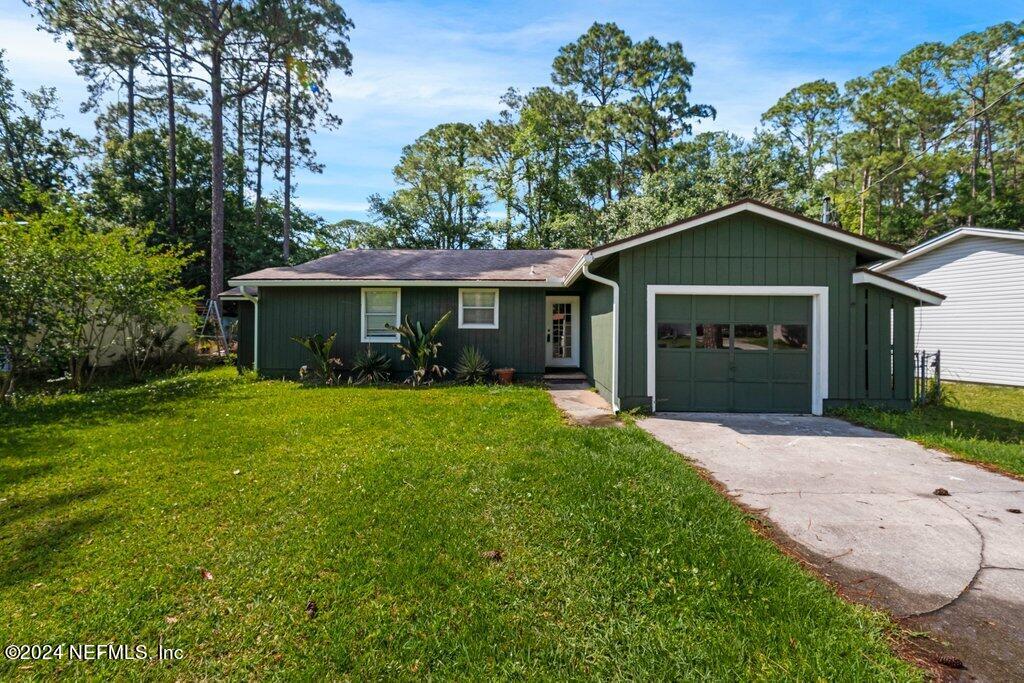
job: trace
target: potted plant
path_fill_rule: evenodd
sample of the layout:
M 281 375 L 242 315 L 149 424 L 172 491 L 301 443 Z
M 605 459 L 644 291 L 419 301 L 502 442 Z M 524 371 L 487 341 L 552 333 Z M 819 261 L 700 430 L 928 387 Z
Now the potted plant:
M 500 384 L 511 384 L 513 380 L 515 369 L 509 367 L 497 368 L 494 372 L 497 377 Z

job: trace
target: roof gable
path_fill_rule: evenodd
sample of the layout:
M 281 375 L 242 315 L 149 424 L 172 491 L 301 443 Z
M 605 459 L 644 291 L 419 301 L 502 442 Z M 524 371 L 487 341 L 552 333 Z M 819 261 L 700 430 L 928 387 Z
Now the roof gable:
M 747 199 L 633 236 L 614 241 L 591 249 L 589 253 L 597 257 L 604 256 L 719 220 L 738 213 L 749 212 L 804 230 L 823 237 L 845 243 L 873 256 L 896 258 L 903 255 L 903 250 L 894 245 L 858 235 L 818 221 L 753 200 Z

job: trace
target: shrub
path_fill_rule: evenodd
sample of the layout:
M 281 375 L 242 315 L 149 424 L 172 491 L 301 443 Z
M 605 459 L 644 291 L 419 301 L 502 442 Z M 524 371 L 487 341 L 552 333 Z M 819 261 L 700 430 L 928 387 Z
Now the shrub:
M 434 377 L 442 379 L 448 372 L 446 368 L 434 362 L 442 345 L 436 338 L 440 331 L 451 317 L 452 312 L 448 310 L 427 332 L 419 321 L 413 324 L 407 315 L 404 323 L 397 327 L 387 325 L 399 334 L 404 341 L 394 345 L 400 350 L 402 360 L 410 360 L 413 365 L 413 372 L 408 382 L 415 386 L 432 382 Z
M 455 370 L 456 377 L 462 382 L 471 383 L 480 383 L 486 380 L 490 372 L 490 364 L 477 347 L 465 346 L 461 352 Z
M 0 215 L 0 399 L 12 388 L 15 379 L 37 369 L 63 363 L 67 368 L 70 387 L 78 391 L 89 387 L 100 364 L 115 355 L 118 345 L 133 377 L 138 379 L 164 332 L 188 321 L 194 291 L 179 286 L 182 269 L 194 258 L 187 256 L 183 247 L 148 247 L 150 229 L 130 229 L 88 217 L 72 197 L 42 195 L 35 198 L 43 208 L 41 213 L 23 217 L 23 221 Z
M 337 383 L 337 374 L 343 364 L 340 358 L 331 357 L 330 353 L 338 333 L 334 332 L 325 339 L 320 333 L 310 336 L 292 337 L 291 339 L 308 350 L 313 358 L 313 365 L 304 365 L 299 369 L 300 379 L 312 381 L 330 386 Z
M 368 344 L 366 348 L 355 356 L 352 362 L 352 369 L 353 377 L 349 378 L 350 383 L 370 383 L 374 384 L 389 381 L 391 360 Z

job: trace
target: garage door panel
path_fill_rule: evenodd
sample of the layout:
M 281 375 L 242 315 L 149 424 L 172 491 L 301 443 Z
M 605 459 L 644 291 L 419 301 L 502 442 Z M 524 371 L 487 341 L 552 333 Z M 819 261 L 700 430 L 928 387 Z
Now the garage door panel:
M 765 400 L 771 396 L 772 387 L 770 381 L 762 382 L 734 382 L 733 387 L 733 410 L 740 412 L 764 412 L 772 409 L 771 405 Z
M 809 398 L 809 385 L 800 383 L 793 384 L 776 382 L 772 384 L 771 392 L 772 396 L 772 411 L 779 412 L 805 413 L 810 411 Z
M 672 381 L 691 380 L 691 355 L 688 351 L 665 350 L 659 350 L 656 354 L 656 378 L 660 380 Z
M 692 383 L 688 381 L 681 381 L 667 380 L 659 383 L 659 390 L 664 391 L 664 394 L 659 394 L 657 398 L 657 410 L 662 411 L 687 411 L 692 410 L 691 397 Z
M 810 323 L 810 300 L 806 297 L 787 297 L 780 296 L 776 297 L 772 297 L 773 309 L 773 322 Z
M 730 308 L 730 297 L 726 296 L 694 296 L 693 299 L 696 319 L 702 322 L 704 321 L 713 322 L 717 319 L 728 320 Z
M 716 382 L 694 381 L 692 385 L 692 409 L 696 411 L 729 411 L 731 402 L 731 382 Z
M 735 374 L 736 381 L 763 381 L 767 382 L 771 378 L 770 363 L 770 354 L 766 352 L 747 353 L 739 352 L 734 355 Z
M 694 361 L 694 380 L 701 380 L 724 381 L 728 379 L 730 372 L 730 354 L 726 351 L 696 351 Z
M 764 322 L 768 320 L 770 316 L 770 308 L 771 300 L 767 297 L 760 297 L 738 296 L 733 298 L 733 320 L 737 322 L 749 322 L 753 323 Z
M 689 296 L 681 295 L 679 296 L 660 296 L 656 298 L 656 319 L 660 322 L 676 322 L 689 323 L 692 316 L 692 301 L 693 297 Z
M 771 376 L 772 380 L 795 382 L 810 382 L 810 371 L 809 354 L 805 352 L 774 352 L 773 357 L 772 372 Z

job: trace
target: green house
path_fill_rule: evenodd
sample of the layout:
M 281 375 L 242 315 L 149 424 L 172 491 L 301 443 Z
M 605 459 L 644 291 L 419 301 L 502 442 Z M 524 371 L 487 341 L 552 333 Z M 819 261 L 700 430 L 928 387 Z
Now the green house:
M 821 413 L 830 407 L 865 402 L 907 408 L 912 401 L 914 307 L 940 305 L 943 295 L 867 270 L 867 264 L 903 255 L 901 249 L 748 199 L 641 234 L 587 250 L 347 250 L 294 267 L 270 268 L 233 278 L 223 298 L 239 300 L 241 329 L 239 356 L 266 377 L 291 377 L 308 360 L 292 336 L 338 332 L 334 351 L 345 360 L 369 343 L 394 356 L 394 368 L 402 369 L 389 327 L 406 316 L 429 324 L 450 310 L 453 318 L 442 333 L 442 363 L 452 366 L 462 346 L 477 346 L 495 367 L 513 367 L 518 379 L 536 379 L 556 370 L 580 371 L 617 410 L 639 407 L 659 411 Z

